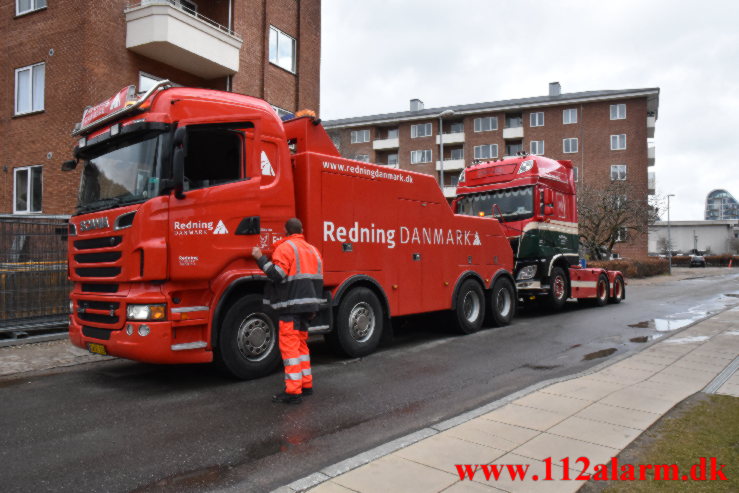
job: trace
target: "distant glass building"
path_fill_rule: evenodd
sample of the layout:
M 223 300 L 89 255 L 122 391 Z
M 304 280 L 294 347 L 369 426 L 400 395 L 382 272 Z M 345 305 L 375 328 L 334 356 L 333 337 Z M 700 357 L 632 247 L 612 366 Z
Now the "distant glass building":
M 706 201 L 705 220 L 739 220 L 739 202 L 729 193 L 725 190 L 717 189 L 710 192 L 707 196 Z

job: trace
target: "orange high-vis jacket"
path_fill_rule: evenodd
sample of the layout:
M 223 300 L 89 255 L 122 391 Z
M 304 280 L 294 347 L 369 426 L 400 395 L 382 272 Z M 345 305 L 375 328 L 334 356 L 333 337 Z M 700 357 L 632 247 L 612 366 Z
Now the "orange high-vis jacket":
M 293 234 L 277 243 L 271 261 L 264 256 L 257 260 L 259 266 L 273 282 L 266 288 L 264 303 L 274 309 L 279 313 L 289 314 L 318 312 L 320 303 L 325 301 L 322 296 L 323 290 L 323 274 L 322 259 L 317 249 L 312 245 L 306 242 L 302 234 Z

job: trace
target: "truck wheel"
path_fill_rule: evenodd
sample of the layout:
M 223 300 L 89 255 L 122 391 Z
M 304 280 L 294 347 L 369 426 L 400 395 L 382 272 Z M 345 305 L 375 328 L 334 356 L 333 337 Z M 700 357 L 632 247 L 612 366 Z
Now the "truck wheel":
M 607 276 L 604 274 L 600 274 L 597 282 L 596 289 L 596 297 L 593 301 L 595 306 L 603 306 L 607 304 L 609 297 L 609 284 Z
M 273 311 L 263 306 L 261 295 L 249 295 L 242 298 L 232 305 L 227 312 L 221 328 L 216 355 L 216 363 L 227 372 L 240 379 L 251 379 L 260 377 L 268 374 L 275 370 L 279 364 L 280 358 L 277 337 L 277 323 Z
M 568 279 L 563 269 L 559 267 L 553 267 L 550 279 L 550 288 L 548 293 L 545 298 L 545 305 L 551 310 L 559 311 L 565 304 L 568 297 L 569 287 Z
M 488 309 L 488 319 L 496 326 L 504 326 L 509 324 L 515 315 L 517 300 L 515 294 L 515 290 L 511 282 L 508 278 L 502 277 L 495 282 L 491 291 L 490 301 Z
M 361 357 L 372 353 L 378 345 L 382 336 L 384 315 L 381 305 L 377 297 L 369 288 L 359 287 L 352 290 L 343 297 L 339 305 L 334 322 L 335 326 L 332 332 L 326 335 L 326 340 L 333 350 L 342 355 L 350 357 Z
M 625 292 L 625 287 L 623 278 L 617 275 L 614 281 L 612 295 L 609 299 L 610 303 L 617 304 L 621 302 L 624 298 Z
M 456 299 L 456 309 L 452 312 L 453 316 L 452 320 L 458 332 L 465 334 L 477 332 L 482 327 L 485 313 L 485 301 L 482 288 L 479 283 L 471 279 L 468 279 L 463 282 L 458 291 Z

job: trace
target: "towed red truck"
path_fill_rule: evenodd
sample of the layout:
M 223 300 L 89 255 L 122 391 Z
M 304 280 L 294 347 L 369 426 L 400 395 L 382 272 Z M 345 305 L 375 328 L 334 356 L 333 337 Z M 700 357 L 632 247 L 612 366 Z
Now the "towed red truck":
M 336 351 L 356 358 L 373 352 L 393 317 L 445 310 L 458 330 L 467 334 L 480 329 L 485 319 L 496 325 L 508 324 L 516 311 L 514 256 L 504 227 L 495 219 L 453 213 L 432 176 L 343 159 L 315 117 L 301 117 L 282 122 L 268 103 L 251 97 L 212 90 L 170 87 L 165 80 L 138 98 L 133 87 L 122 90 L 112 98 L 87 111 L 73 135 L 81 137 L 64 169 L 82 168 L 78 208 L 69 225 L 69 273 L 74 285 L 71 295 L 70 341 L 96 353 L 155 363 L 189 363 L 214 361 L 239 378 L 254 378 L 271 372 L 280 364 L 275 317 L 261 302 L 266 277 L 247 253 L 256 245 L 270 254 L 272 245 L 284 236 L 283 223 L 292 216 L 302 219 L 306 237 L 324 256 L 325 305 L 310 330 L 322 334 Z

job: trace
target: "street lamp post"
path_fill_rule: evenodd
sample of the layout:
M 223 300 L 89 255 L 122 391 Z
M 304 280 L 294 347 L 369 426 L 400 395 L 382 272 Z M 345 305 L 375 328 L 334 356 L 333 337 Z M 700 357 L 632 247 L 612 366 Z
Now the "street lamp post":
M 448 117 L 454 115 L 454 110 L 448 109 L 439 114 L 439 130 L 440 152 L 440 186 L 443 194 L 444 192 L 445 185 L 444 174 L 444 149 L 443 126 L 443 118 Z
M 672 264 L 671 262 L 672 258 L 672 245 L 671 240 L 670 217 L 670 197 L 674 197 L 674 194 L 667 194 L 667 221 L 668 243 L 668 272 L 671 276 L 671 272 Z

